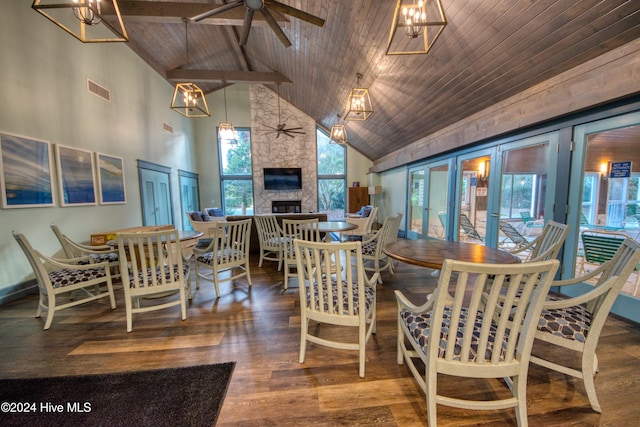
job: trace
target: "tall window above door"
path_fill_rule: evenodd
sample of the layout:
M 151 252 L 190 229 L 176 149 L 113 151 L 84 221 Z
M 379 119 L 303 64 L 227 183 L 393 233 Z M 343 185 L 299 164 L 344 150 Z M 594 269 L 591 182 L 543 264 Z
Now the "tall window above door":
M 346 148 L 342 145 L 332 143 L 328 135 L 324 130 L 317 128 L 317 150 L 318 172 L 318 208 L 320 212 L 326 212 L 329 220 L 337 220 L 344 219 L 346 200 Z
M 250 215 L 254 213 L 253 183 L 251 153 L 251 134 L 249 128 L 235 128 L 237 133 L 237 140 L 222 140 L 218 132 L 218 140 L 220 167 L 222 201 L 225 215 Z

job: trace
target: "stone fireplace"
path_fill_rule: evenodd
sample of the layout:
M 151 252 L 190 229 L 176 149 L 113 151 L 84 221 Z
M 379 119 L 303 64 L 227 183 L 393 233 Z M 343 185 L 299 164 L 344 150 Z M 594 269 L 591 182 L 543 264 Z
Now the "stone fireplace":
M 305 134 L 297 135 L 293 138 L 283 135 L 278 136 L 274 133 L 268 131 L 278 124 L 278 94 L 262 85 L 250 85 L 249 93 L 251 109 L 251 128 L 255 130 L 251 135 L 254 196 L 254 210 L 256 214 L 268 214 L 274 212 L 274 207 L 278 205 L 278 212 L 317 212 L 317 186 L 316 129 L 314 120 L 283 99 L 280 100 L 281 115 L 280 120 L 290 126 L 302 127 Z M 264 167 L 302 168 L 302 190 L 280 191 L 264 190 Z

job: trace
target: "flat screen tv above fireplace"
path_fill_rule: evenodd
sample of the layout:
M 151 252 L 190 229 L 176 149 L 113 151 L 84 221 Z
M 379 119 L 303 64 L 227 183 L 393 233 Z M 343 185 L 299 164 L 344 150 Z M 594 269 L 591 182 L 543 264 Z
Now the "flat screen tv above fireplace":
M 289 190 L 298 190 L 302 189 L 302 185 L 301 168 L 264 168 L 264 184 L 265 190 L 276 190 L 280 191 Z

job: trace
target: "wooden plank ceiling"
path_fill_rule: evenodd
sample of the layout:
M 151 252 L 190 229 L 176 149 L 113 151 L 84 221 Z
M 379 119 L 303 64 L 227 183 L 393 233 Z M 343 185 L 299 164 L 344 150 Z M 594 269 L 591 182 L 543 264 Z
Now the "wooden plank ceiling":
M 221 15 L 188 24 L 188 59 L 183 17 L 192 17 L 230 0 L 121 1 L 120 5 L 130 38 L 129 47 L 169 81 L 183 70 L 202 70 L 197 82 L 207 93 L 221 89 L 224 82 L 258 81 L 275 90 L 275 81 L 281 81 L 280 95 L 329 130 L 342 113 L 348 93 L 356 84 L 356 73 L 362 73 L 361 86 L 369 88 L 375 112 L 367 122 L 348 122 L 349 144 L 371 159 L 375 160 L 532 86 L 640 37 L 640 0 L 557 0 L 442 0 L 448 24 L 429 55 L 387 56 L 385 51 L 396 0 L 279 0 L 284 3 L 324 19 L 326 25 L 319 27 L 287 15 L 273 14 L 293 45 L 286 49 L 257 12 L 247 42 L 242 48 L 238 43 L 246 7 L 242 5 Z

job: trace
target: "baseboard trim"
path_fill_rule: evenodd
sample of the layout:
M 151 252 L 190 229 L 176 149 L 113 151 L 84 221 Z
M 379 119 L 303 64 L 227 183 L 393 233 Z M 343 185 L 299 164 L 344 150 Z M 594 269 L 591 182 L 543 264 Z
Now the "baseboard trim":
M 37 281 L 34 279 L 13 285 L 6 288 L 0 289 L 0 306 L 2 306 L 25 297 L 29 295 L 37 294 L 38 290 Z

